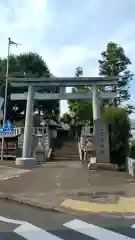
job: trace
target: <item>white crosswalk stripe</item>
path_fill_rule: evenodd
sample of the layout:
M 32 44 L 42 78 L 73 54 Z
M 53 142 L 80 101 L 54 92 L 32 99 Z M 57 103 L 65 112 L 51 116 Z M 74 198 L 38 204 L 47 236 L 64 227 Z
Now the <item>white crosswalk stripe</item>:
M 29 240 L 39 240 L 37 239 L 44 240 L 62 240 L 62 239 L 46 231 L 31 224 L 27 223 L 25 224 L 24 224 L 15 229 L 14 232 L 26 239 Z
M 63 225 L 68 228 L 73 230 L 90 237 L 99 240 L 107 240 L 105 239 L 114 240 L 135 240 L 135 238 L 131 238 L 115 232 L 102 228 L 92 224 L 87 223 L 77 219 L 75 219 L 71 221 L 64 224 Z
M 130 234 L 130 237 L 118 232 L 118 229 L 112 231 L 99 226 L 94 225 L 90 223 L 88 223 L 78 219 L 74 219 L 61 225 L 61 228 L 57 229 L 58 231 L 49 232 L 47 229 L 43 229 L 36 226 L 28 222 L 17 220 L 11 219 L 1 216 L 0 217 L 0 221 L 3 222 L 11 224 L 19 225 L 18 227 L 16 226 L 13 231 L 14 234 L 17 234 L 17 236 L 27 240 L 35 240 L 39 239 L 42 240 L 46 239 L 49 240 L 53 240 L 82 239 L 84 240 L 89 238 L 90 240 L 94 238 L 94 239 L 99 240 L 135 240 L 135 224 L 130 227 L 128 226 L 128 232 L 125 232 L 126 235 Z M 132 232 L 132 233 L 129 231 L 131 228 Z M 2 239 L 2 235 L 0 239 Z
M 135 224 L 134 224 L 130 227 L 135 228 Z
M 14 229 L 13 232 L 24 238 L 28 240 L 35 240 L 39 239 L 42 240 L 46 239 L 49 240 L 62 240 L 62 239 L 44 230 L 29 223 L 24 221 L 10 219 L 2 216 L 0 216 L 0 221 L 4 222 L 9 223 L 20 225 L 20 226 Z

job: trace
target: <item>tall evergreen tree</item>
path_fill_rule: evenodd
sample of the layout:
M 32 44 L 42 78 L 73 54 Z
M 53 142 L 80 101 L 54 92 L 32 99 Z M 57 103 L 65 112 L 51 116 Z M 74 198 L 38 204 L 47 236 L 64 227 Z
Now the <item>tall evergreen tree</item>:
M 73 100 L 69 101 L 69 108 L 71 115 L 75 118 L 80 121 L 87 120 L 92 120 L 92 107 L 91 100 Z M 83 92 L 87 92 L 89 91 L 89 87 L 85 86 L 81 86 L 83 87 L 74 87 L 72 90 L 73 94 L 75 92 L 81 93 Z M 75 75 L 78 79 L 79 78 L 83 76 L 83 69 L 81 67 L 77 67 L 76 70 Z
M 117 76 L 119 77 L 114 88 L 109 89 L 112 91 L 114 91 L 115 90 L 117 94 L 117 98 L 114 101 L 115 106 L 120 106 L 121 104 L 122 103 L 130 99 L 129 88 L 130 82 L 132 79 L 133 75 L 129 69 L 128 67 L 131 65 L 131 61 L 129 57 L 127 57 L 125 52 L 123 48 L 117 44 L 113 42 L 109 42 L 107 45 L 106 50 L 101 53 L 102 59 L 98 61 L 99 63 L 99 74 L 102 76 Z M 107 103 L 112 104 L 112 100 L 110 100 L 105 103 Z M 131 111 L 132 107 L 130 106 L 128 106 L 130 109 Z

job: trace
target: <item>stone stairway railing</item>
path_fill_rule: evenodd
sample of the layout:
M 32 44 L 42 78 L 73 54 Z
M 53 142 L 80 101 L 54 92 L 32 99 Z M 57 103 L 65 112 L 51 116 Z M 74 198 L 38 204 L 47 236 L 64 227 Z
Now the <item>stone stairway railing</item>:
M 78 142 L 78 149 L 81 162 L 82 161 L 86 161 L 86 157 L 87 155 L 86 153 L 90 151 L 93 151 L 93 147 L 90 147 L 90 149 L 88 149 L 87 144 L 88 138 L 91 138 L 92 142 L 94 138 L 94 127 L 89 125 L 90 126 L 86 125 L 82 128 L 82 129 L 80 138 Z
M 48 131 L 47 127 L 33 127 L 33 135 L 38 136 L 36 137 L 40 136 L 42 138 L 41 142 L 42 140 L 42 145 L 45 151 L 45 156 L 46 158 L 50 158 L 51 152 L 52 151 L 49 145 L 50 145 L 49 142 L 50 142 L 49 137 Z M 14 128 L 14 132 L 16 135 L 20 135 L 19 139 L 18 140 L 18 145 L 21 149 L 23 147 L 24 133 L 24 127 L 16 127 L 18 128 Z
M 83 127 L 82 128 L 81 134 L 87 134 L 95 132 L 94 131 L 94 127 L 92 126 L 87 126 L 87 125 Z

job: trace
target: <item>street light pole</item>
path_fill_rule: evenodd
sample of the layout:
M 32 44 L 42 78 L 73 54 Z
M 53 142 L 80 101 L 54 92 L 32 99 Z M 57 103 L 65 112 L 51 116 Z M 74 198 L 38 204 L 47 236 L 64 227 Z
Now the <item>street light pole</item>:
M 4 127 L 6 120 L 6 116 L 7 102 L 7 98 L 8 84 L 8 80 L 9 66 L 9 62 L 10 48 L 10 44 L 11 40 L 12 39 L 8 38 L 8 51 L 7 58 L 6 73 L 6 78 L 5 87 L 4 102 L 4 110 L 3 123 L 3 127 Z M 2 138 L 1 153 L 1 160 L 3 160 L 4 146 L 4 134 L 2 134 Z
M 6 74 L 5 88 L 4 103 L 4 110 L 3 123 L 3 127 L 4 127 L 6 120 L 7 103 L 7 99 L 8 87 L 8 83 L 9 67 L 9 63 L 10 47 L 12 45 L 16 45 L 17 48 L 18 45 L 22 45 L 20 44 L 19 44 L 13 41 L 11 41 L 11 38 L 8 38 L 8 50 L 7 59 Z M 3 160 L 4 140 L 4 134 L 2 134 L 2 138 L 1 153 L 1 160 Z

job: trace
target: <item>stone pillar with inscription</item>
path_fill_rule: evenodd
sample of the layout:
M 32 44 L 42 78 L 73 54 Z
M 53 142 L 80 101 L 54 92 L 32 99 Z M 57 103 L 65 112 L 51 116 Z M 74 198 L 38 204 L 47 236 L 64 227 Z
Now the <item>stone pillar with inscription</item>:
M 100 120 L 96 120 L 95 123 L 95 136 L 96 152 L 96 162 L 99 163 L 110 163 L 110 159 L 109 142 L 109 130 L 108 125 L 104 122 L 103 122 Z

